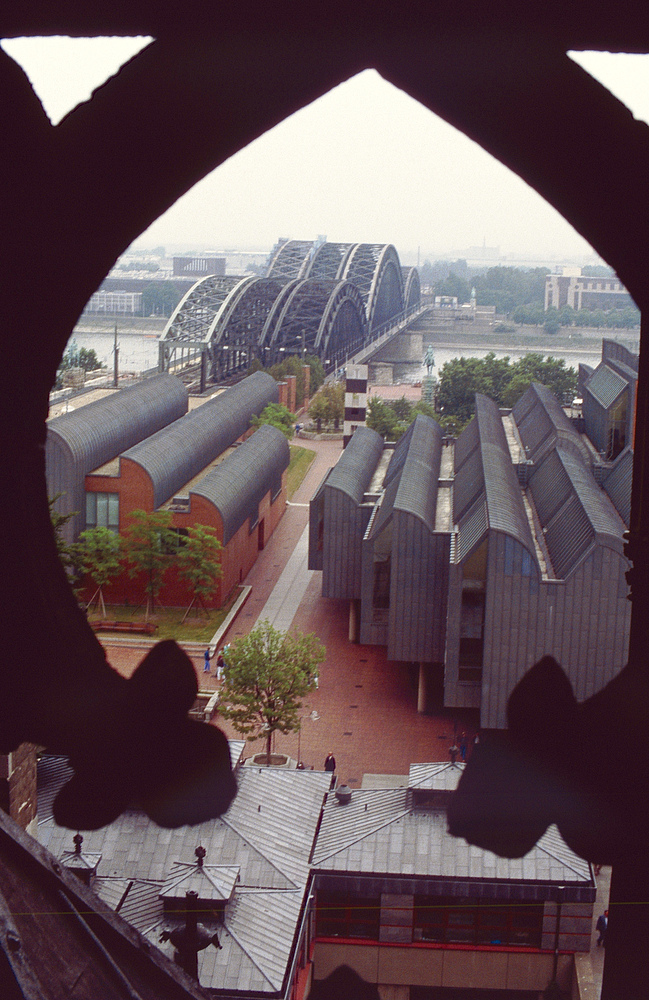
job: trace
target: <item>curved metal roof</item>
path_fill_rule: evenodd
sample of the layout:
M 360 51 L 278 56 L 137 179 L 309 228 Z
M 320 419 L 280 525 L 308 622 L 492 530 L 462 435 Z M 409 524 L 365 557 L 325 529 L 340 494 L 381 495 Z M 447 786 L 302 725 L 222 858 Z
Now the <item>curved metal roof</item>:
M 122 454 L 123 458 L 131 460 L 141 466 L 152 480 L 155 508 L 164 503 L 250 428 L 250 417 L 261 412 L 269 403 L 279 401 L 279 392 L 276 381 L 266 372 L 256 372 Z
M 413 423 L 408 449 L 394 505 L 395 509 L 412 514 L 424 522 L 432 533 L 435 529 L 435 520 L 439 474 L 441 462 L 442 434 L 440 427 L 434 419 L 419 413 Z
M 261 425 L 253 435 L 222 462 L 210 471 L 190 493 L 208 499 L 218 510 L 223 520 L 224 536 L 223 541 L 226 545 L 248 517 L 255 523 L 258 516 L 259 503 L 270 490 L 273 495 L 280 490 L 282 472 L 288 467 L 290 456 L 288 441 L 282 432 L 270 425 Z
M 534 544 L 529 523 L 526 516 L 518 480 L 512 464 L 504 430 L 497 405 L 488 397 L 476 394 L 475 400 L 476 412 L 474 419 L 478 434 L 478 447 L 467 455 L 461 467 L 456 470 L 454 493 L 454 511 L 460 530 L 460 551 L 466 553 L 468 549 L 462 538 L 462 533 L 470 530 L 473 537 L 475 528 L 471 514 L 482 509 L 481 503 L 484 499 L 484 514 L 480 515 L 479 522 L 488 528 L 508 534 L 525 546 L 536 561 Z M 471 442 L 476 431 L 470 431 L 470 424 L 463 433 Z
M 48 440 L 65 449 L 81 477 L 157 431 L 186 413 L 188 396 L 186 388 L 175 376 L 168 374 L 157 374 L 134 385 L 49 421 L 47 427 Z
M 375 431 L 366 427 L 358 427 L 326 480 L 326 486 L 344 493 L 358 505 L 362 502 L 382 454 L 383 448 L 383 438 Z
M 574 454 L 559 446 L 550 453 L 530 479 L 530 487 L 537 509 L 556 576 L 560 579 L 567 577 L 595 541 L 623 554 L 622 534 L 625 526 L 612 503 L 596 482 L 589 469 Z
M 550 388 L 533 382 L 511 410 L 527 455 L 535 464 L 540 461 L 547 450 L 559 443 L 581 457 L 586 462 L 590 461 L 588 449 L 566 415 Z
M 442 440 L 441 430 L 435 420 L 419 413 L 406 432 L 398 441 L 384 480 L 384 491 L 380 506 L 376 509 L 367 538 L 375 537 L 382 529 L 394 510 L 411 514 L 421 520 L 432 533 L 435 529 L 435 520 L 439 474 L 441 462 Z

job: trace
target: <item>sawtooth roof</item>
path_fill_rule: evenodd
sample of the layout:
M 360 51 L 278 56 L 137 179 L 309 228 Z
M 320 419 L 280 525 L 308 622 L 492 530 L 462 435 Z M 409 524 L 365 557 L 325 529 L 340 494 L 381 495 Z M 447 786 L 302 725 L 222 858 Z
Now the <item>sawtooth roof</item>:
M 611 500 L 618 513 L 627 527 L 630 525 L 631 497 L 633 474 L 633 465 L 634 455 L 631 447 L 626 447 L 617 458 L 602 483 L 602 487 Z
M 152 481 L 154 507 L 159 507 L 164 503 L 250 428 L 250 419 L 253 414 L 258 415 L 270 403 L 279 401 L 279 392 L 276 381 L 266 372 L 256 372 L 192 410 L 184 416 L 122 453 L 122 457 L 140 465 Z
M 538 383 L 532 383 L 511 410 L 523 445 L 526 450 L 526 457 L 536 464 L 540 462 L 549 449 L 559 444 L 581 456 L 585 462 L 589 462 L 589 453 L 586 446 L 566 415 L 563 409 L 550 389 Z
M 516 474 L 512 465 L 504 429 L 497 405 L 488 397 L 477 394 L 475 417 L 459 437 L 455 461 L 454 502 L 454 519 L 459 528 L 459 553 L 461 559 L 473 549 L 488 529 L 500 531 L 517 539 L 530 553 L 535 560 L 535 549 Z
M 435 530 L 435 520 L 439 474 L 441 462 L 442 436 L 439 426 L 434 419 L 419 413 L 397 444 L 386 473 L 384 484 L 385 488 L 381 503 L 375 514 L 367 537 L 372 537 L 380 532 L 394 510 L 412 514 L 425 523 L 431 532 Z
M 573 571 L 595 541 L 623 553 L 622 534 L 625 526 L 606 494 L 597 484 L 589 469 L 571 452 L 558 446 L 550 452 L 531 477 L 529 485 L 539 517 L 555 575 L 558 579 L 564 579 Z
M 602 363 L 595 370 L 585 385 L 585 390 L 598 401 L 605 410 L 609 409 L 622 393 L 628 388 L 629 380 L 625 378 L 606 363 Z M 631 373 L 636 378 L 635 373 Z

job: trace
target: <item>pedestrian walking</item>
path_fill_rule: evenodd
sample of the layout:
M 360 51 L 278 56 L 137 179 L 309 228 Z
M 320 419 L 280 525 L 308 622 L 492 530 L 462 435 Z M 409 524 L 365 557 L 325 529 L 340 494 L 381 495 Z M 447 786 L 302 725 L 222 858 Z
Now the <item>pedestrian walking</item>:
M 219 681 L 223 681 L 225 666 L 225 660 L 222 652 L 219 652 L 216 662 L 217 665 L 216 676 Z
M 336 761 L 332 751 L 330 751 L 325 759 L 324 768 L 326 772 L 334 773 L 336 769 Z
M 460 751 L 458 746 L 454 742 L 454 744 L 449 750 L 450 759 L 453 764 L 456 762 L 457 756 Z
M 460 737 L 460 741 L 459 746 L 461 759 L 463 762 L 466 761 L 467 744 L 467 740 L 466 733 L 463 732 Z
M 603 914 L 600 914 L 596 923 L 596 930 L 600 933 L 597 942 L 597 947 L 601 946 L 605 947 L 605 943 L 608 921 L 608 910 L 605 910 Z
M 210 650 L 208 646 L 204 653 L 204 672 L 209 674 L 210 670 Z

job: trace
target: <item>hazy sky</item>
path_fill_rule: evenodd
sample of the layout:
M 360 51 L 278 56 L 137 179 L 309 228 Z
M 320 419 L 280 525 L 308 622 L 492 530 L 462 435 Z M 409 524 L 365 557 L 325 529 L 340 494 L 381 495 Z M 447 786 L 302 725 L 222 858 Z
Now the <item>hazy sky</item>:
M 208 246 L 218 249 L 241 247 L 269 248 L 279 236 L 311 240 L 321 233 L 333 241 L 394 243 L 405 263 L 412 263 L 420 246 L 421 256 L 464 255 L 469 246 L 498 246 L 505 255 L 558 257 L 589 254 L 590 246 L 526 184 L 462 134 L 372 71 L 366 71 L 290 117 L 227 161 L 185 195 L 136 242 L 140 246 L 168 245 L 174 247 Z M 107 39 L 31 38 L 4 41 L 1 46 L 24 67 L 54 124 L 148 41 L 144 39 Z M 649 122 L 649 56 L 581 52 L 573 56 L 628 106 L 636 117 Z

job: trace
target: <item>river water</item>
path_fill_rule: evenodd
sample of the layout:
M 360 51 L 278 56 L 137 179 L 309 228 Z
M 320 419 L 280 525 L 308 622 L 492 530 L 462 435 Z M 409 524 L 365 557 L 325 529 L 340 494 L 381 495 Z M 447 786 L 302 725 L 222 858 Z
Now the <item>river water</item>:
M 155 333 L 133 333 L 118 333 L 119 367 L 121 373 L 145 371 L 157 367 L 159 334 Z M 532 351 L 565 359 L 566 366 L 577 368 L 581 362 L 595 368 L 601 360 L 601 342 L 589 340 L 587 347 L 570 349 L 532 348 L 492 348 L 497 358 L 509 356 L 514 362 Z M 114 334 L 101 332 L 75 332 L 74 339 L 78 347 L 94 349 L 100 361 L 112 370 L 113 358 Z M 490 348 L 458 347 L 433 347 L 435 362 L 434 375 L 439 377 L 439 372 L 444 363 L 456 357 L 467 357 L 484 358 Z M 411 364 L 394 364 L 394 379 L 398 382 L 418 382 L 426 372 L 425 367 Z M 637 343 L 631 341 L 627 344 L 631 350 L 637 349 Z

